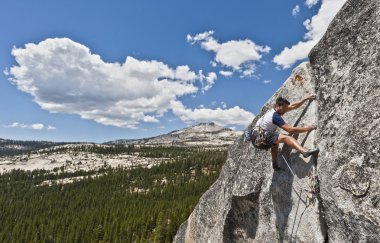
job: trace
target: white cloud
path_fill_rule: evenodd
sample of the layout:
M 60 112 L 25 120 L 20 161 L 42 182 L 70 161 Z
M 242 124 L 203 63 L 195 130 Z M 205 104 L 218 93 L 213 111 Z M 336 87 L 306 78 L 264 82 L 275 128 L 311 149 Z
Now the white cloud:
M 295 16 L 300 12 L 300 7 L 301 6 L 297 5 L 293 8 L 292 13 L 292 15 Z
M 153 116 L 146 115 L 143 119 L 144 122 L 151 123 L 156 123 L 160 121 Z
M 274 58 L 274 62 L 282 67 L 283 69 L 290 68 L 296 61 L 305 59 L 310 51 L 318 42 L 317 40 L 313 40 L 315 41 L 311 41 L 303 42 L 301 41 L 297 44 L 290 48 L 290 50 L 287 46 L 280 54 L 275 56 Z
M 266 46 L 261 46 L 256 44 L 252 41 L 248 39 L 242 40 L 232 40 L 222 43 L 220 43 L 213 37 L 214 31 L 210 31 L 206 32 L 200 33 L 194 36 L 187 35 L 187 41 L 192 44 L 199 43 L 204 50 L 215 52 L 215 58 L 211 63 L 213 67 L 219 64 L 232 69 L 232 71 L 237 71 L 243 73 L 243 76 L 250 76 L 254 73 L 255 65 L 254 63 L 262 59 L 262 54 L 268 53 L 270 51 L 270 47 Z
M 187 41 L 191 43 L 192 44 L 194 44 L 199 41 L 203 41 L 203 40 L 207 39 L 214 34 L 214 31 L 209 31 L 207 32 L 202 33 L 195 35 L 197 36 L 191 36 L 189 33 L 187 36 Z
M 23 48 L 13 48 L 12 53 L 16 60 L 17 64 L 8 70 L 11 82 L 19 89 L 33 96 L 35 102 L 44 109 L 54 113 L 78 114 L 81 118 L 93 120 L 102 124 L 136 129 L 140 122 L 158 122 L 158 118 L 170 109 L 173 102 L 178 102 L 178 98 L 182 96 L 197 93 L 198 89 L 195 83 L 201 81 L 203 86 L 202 91 L 211 88 L 216 79 L 216 73 L 210 73 L 205 77 L 200 70 L 198 74 L 186 66 L 180 66 L 173 68 L 159 61 L 144 61 L 128 56 L 124 63 L 108 63 L 103 61 L 99 55 L 92 54 L 88 48 L 67 38 L 56 38 L 54 39 L 47 39 L 37 44 L 29 43 Z
M 221 103 L 221 107 L 224 109 L 228 108 L 227 107 L 227 104 L 226 103 L 222 101 Z
M 310 8 L 315 5 L 320 1 L 318 0 L 306 0 L 305 3 L 309 8 Z
M 199 71 L 199 78 L 202 85 L 201 92 L 203 93 L 211 88 L 214 84 L 217 77 L 216 73 L 212 72 L 208 73 L 207 76 L 203 75 L 202 71 Z
M 240 76 L 241 78 L 246 77 L 252 77 L 254 74 L 256 67 L 254 64 L 247 64 L 247 68 L 243 71 L 241 76 Z
M 290 48 L 286 47 L 282 52 L 274 57 L 273 61 L 278 65 L 283 68 L 289 68 L 296 62 L 300 60 L 305 59 L 310 51 L 318 42 L 322 37 L 326 31 L 330 23 L 336 14 L 346 1 L 347 0 L 323 0 L 320 8 L 317 14 L 310 19 L 307 20 L 303 23 L 308 32 L 304 36 L 305 40 L 301 41 L 294 45 Z M 311 4 L 318 1 L 307 1 L 306 4 L 310 3 Z
M 44 129 L 44 125 L 40 123 L 36 123 L 38 124 L 33 124 L 32 123 L 31 128 L 35 130 L 40 130 Z
M 264 84 L 268 84 L 272 82 L 272 80 L 264 80 L 264 82 L 263 80 Z
M 226 71 L 223 70 L 219 71 L 219 75 L 220 74 L 223 76 L 228 77 L 233 75 L 233 72 L 231 71 Z
M 232 125 L 241 125 L 246 126 L 253 120 L 254 116 L 253 114 L 243 109 L 238 106 L 228 109 L 216 108 L 217 109 L 201 108 L 189 109 L 185 107 L 182 103 L 178 102 L 173 102 L 172 107 L 174 114 L 179 117 L 182 121 L 187 122 L 191 121 L 202 122 L 215 122 L 223 126 Z
M 45 126 L 45 125 L 41 123 L 29 124 L 25 124 L 17 122 L 15 122 L 10 125 L 9 125 L 6 127 L 13 128 L 31 129 L 36 130 L 42 130 L 46 129 L 47 130 L 51 130 L 56 129 L 56 128 L 50 125 Z

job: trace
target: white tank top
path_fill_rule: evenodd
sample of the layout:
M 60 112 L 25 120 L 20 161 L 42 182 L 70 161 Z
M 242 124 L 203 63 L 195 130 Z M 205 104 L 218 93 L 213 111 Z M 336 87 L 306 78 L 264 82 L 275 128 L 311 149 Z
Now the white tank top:
M 273 121 L 273 117 L 275 113 L 276 112 L 274 108 L 272 108 L 264 115 L 258 120 L 255 126 L 259 126 L 265 130 L 268 131 L 276 131 L 278 126 L 281 124 L 281 125 L 285 123 L 281 117 L 280 118 L 282 121 L 283 122 L 278 125 L 274 124 Z M 279 116 L 278 113 L 275 115 Z

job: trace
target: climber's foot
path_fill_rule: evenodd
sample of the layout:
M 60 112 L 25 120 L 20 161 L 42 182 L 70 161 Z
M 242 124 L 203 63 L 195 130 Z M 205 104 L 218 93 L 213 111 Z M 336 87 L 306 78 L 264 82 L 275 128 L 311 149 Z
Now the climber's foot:
M 309 150 L 305 152 L 302 152 L 303 157 L 307 158 L 308 157 L 314 154 L 315 154 L 319 153 L 319 149 L 318 148 L 314 148 L 314 149 Z
M 281 171 L 281 169 L 278 165 L 276 161 L 272 161 L 272 166 L 275 171 Z

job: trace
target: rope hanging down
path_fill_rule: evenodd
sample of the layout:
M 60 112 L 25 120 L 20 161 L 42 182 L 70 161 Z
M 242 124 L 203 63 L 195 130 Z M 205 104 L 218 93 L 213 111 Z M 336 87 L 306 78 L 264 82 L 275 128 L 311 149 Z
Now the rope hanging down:
M 296 193 L 298 197 L 298 201 L 297 208 L 295 214 L 289 242 L 293 242 L 293 237 L 294 229 L 296 222 L 297 217 L 298 215 L 299 207 L 301 200 L 305 205 L 306 206 L 305 208 L 301 214 L 296 231 L 297 232 L 298 231 L 298 227 L 301 221 L 303 215 L 306 209 L 309 205 L 310 201 L 306 201 L 306 203 L 301 199 L 303 190 L 307 192 L 311 193 L 313 199 L 317 194 L 317 191 L 315 190 L 318 190 L 314 184 L 312 190 L 313 191 L 308 190 L 304 188 L 296 181 L 296 182 L 300 188 L 300 190 L 299 195 L 293 185 L 292 186 Z M 295 173 L 294 173 L 285 157 L 282 153 L 280 153 L 287 166 L 293 177 L 295 177 Z M 315 178 L 313 178 L 311 183 L 315 183 L 319 181 Z M 313 173 L 312 177 L 315 177 L 315 174 Z M 314 169 L 313 172 L 315 172 Z
M 301 191 L 303 190 L 307 192 L 313 194 L 311 195 L 315 195 L 315 192 L 307 189 L 300 185 L 298 181 L 295 181 L 299 187 Z M 286 164 L 293 176 L 294 177 L 296 177 L 295 173 L 294 173 L 286 159 L 282 153 L 281 154 L 281 155 Z

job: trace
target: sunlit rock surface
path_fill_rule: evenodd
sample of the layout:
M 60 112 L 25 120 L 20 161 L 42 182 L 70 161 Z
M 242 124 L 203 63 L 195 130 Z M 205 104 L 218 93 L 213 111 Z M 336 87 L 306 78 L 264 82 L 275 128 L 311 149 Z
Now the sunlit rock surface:
M 270 152 L 255 149 L 240 138 L 230 147 L 228 158 L 222 170 L 219 178 L 202 197 L 187 221 L 182 224 L 176 235 L 175 242 L 363 242 L 380 242 L 380 138 L 380 0 L 348 0 L 330 25 L 324 37 L 310 53 L 310 63 L 304 63 L 294 69 L 291 76 L 266 104 L 250 126 L 254 125 L 259 117 L 273 105 L 276 98 L 281 95 L 293 102 L 313 93 L 317 93 L 317 100 L 304 105 L 297 110 L 290 112 L 284 116 L 287 123 L 297 126 L 318 124 L 318 130 L 305 134 L 300 134 L 297 141 L 310 148 L 316 146 L 321 149 L 319 156 L 305 159 L 298 153 L 285 146 L 281 148 L 281 154 L 278 159 L 282 172 L 272 172 Z M 294 175 L 290 172 L 283 158 L 288 161 Z M 297 79 L 295 75 L 299 75 L 304 79 Z

